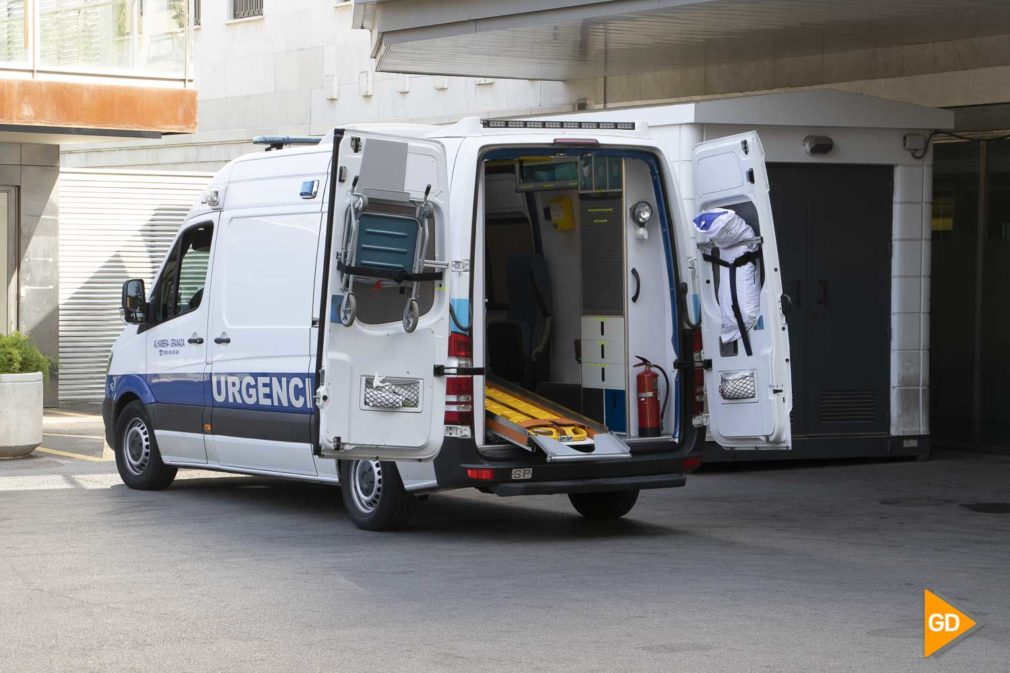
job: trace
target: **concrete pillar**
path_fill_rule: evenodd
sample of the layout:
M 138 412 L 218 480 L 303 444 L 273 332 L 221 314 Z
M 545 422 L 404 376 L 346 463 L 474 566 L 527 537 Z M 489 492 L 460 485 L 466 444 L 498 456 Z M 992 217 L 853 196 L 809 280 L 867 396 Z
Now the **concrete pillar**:
M 58 259 L 58 199 L 59 145 L 21 144 L 20 234 L 19 239 L 20 262 L 18 323 L 20 331 L 28 335 L 45 354 L 54 360 L 53 374 L 44 389 L 44 402 L 46 406 L 56 406 L 59 375 L 57 358 L 59 341 L 58 296 L 59 284 Z

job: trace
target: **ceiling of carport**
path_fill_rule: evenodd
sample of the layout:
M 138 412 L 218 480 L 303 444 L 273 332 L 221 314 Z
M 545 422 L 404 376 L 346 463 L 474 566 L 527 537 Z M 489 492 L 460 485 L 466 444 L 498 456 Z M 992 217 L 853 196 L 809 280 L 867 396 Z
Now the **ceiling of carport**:
M 960 40 L 1010 33 L 1010 0 L 650 0 L 616 0 L 609 2 L 550 1 L 538 4 L 546 9 L 530 10 L 530 3 L 441 0 L 437 12 L 417 12 L 417 21 L 411 24 L 411 0 L 357 0 L 363 5 L 358 15 L 359 26 L 372 28 L 379 70 L 394 72 L 565 80 L 604 75 L 645 73 L 676 68 L 850 52 L 879 48 Z M 515 5 L 525 5 L 525 11 L 508 13 Z

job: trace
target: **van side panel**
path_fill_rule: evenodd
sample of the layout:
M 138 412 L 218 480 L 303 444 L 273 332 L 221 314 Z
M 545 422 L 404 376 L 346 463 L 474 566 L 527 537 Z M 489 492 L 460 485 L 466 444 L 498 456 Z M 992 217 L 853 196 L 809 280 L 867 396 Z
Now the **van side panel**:
M 214 456 L 222 466 L 275 471 L 316 477 L 311 448 L 314 378 L 309 355 L 311 334 L 312 290 L 320 216 L 318 205 L 235 211 L 221 215 L 216 273 L 212 287 L 212 311 L 210 327 L 211 397 Z

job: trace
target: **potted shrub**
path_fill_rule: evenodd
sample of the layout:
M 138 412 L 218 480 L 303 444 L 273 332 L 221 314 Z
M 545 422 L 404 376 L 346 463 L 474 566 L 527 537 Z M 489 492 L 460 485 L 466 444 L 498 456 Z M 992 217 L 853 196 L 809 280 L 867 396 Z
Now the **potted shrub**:
M 31 453 L 42 441 L 43 395 L 43 382 L 48 380 L 51 363 L 23 334 L 15 332 L 6 336 L 0 335 L 0 458 L 22 457 Z

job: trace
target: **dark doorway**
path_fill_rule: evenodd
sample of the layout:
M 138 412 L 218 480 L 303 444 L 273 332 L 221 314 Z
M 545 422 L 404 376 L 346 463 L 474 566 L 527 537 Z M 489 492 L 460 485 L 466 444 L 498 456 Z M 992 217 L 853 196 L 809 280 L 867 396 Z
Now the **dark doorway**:
M 1010 396 L 1005 382 L 1010 378 L 1010 351 L 1006 347 L 1010 321 L 1006 306 L 1006 291 L 1010 284 L 1010 143 L 1000 139 L 965 142 L 941 142 L 934 145 L 934 178 L 932 228 L 932 273 L 930 349 L 930 425 L 935 443 L 948 447 L 1003 452 L 1010 452 Z
M 892 190 L 893 170 L 892 166 L 771 164 L 769 170 L 771 197 L 785 292 L 793 298 L 794 307 L 788 318 L 793 372 L 793 431 L 796 438 L 889 434 L 890 380 L 890 246 L 892 226 Z
M 934 443 L 956 447 L 972 445 L 975 433 L 973 409 L 975 402 L 976 323 L 980 177 L 982 160 L 980 143 L 939 143 L 934 147 L 932 231 L 930 345 L 930 430 Z

